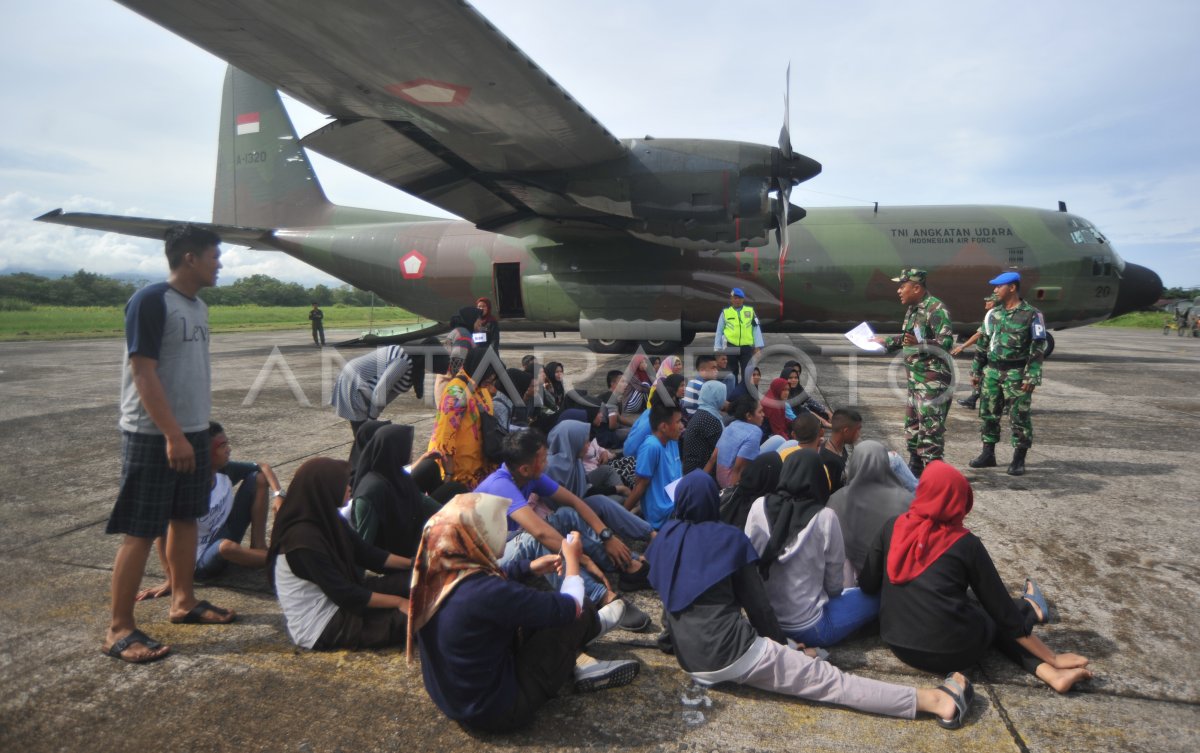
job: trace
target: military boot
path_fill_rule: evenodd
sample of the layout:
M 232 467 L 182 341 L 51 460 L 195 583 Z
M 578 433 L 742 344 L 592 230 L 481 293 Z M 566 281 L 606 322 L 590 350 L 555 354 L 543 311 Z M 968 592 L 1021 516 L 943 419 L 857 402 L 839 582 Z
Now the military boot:
M 915 454 L 910 454 L 909 468 L 915 477 L 919 479 L 923 472 L 925 465 L 924 460 Z
M 979 393 L 973 393 L 969 397 L 957 400 L 957 403 L 963 407 L 972 410 L 976 410 L 979 397 Z
M 995 455 L 995 445 L 992 443 L 984 443 L 980 455 L 969 462 L 970 467 L 975 468 L 997 467 Z
M 1015 448 L 1012 460 L 1007 470 L 1007 475 L 1018 476 L 1024 475 L 1025 470 L 1025 459 L 1028 448 L 1020 447 Z

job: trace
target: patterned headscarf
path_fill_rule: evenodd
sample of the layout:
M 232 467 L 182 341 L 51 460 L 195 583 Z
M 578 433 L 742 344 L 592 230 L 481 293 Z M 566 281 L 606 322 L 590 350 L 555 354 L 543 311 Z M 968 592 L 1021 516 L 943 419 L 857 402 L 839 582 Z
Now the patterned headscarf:
M 426 522 L 414 562 L 410 596 L 406 658 L 411 662 L 414 635 L 433 617 L 449 595 L 466 577 L 479 573 L 505 578 L 497 560 L 504 550 L 507 529 L 506 518 L 509 499 L 490 494 L 470 493 L 456 496 Z

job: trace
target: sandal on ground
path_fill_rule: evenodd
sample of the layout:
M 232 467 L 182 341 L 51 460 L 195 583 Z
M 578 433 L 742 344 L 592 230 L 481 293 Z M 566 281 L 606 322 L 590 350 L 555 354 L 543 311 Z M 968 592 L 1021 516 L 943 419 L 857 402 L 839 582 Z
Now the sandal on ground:
M 101 649 L 107 656 L 134 664 L 152 662 L 165 657 L 170 653 L 170 649 L 158 654 L 151 653 L 140 658 L 127 658 L 122 654 L 134 645 L 144 645 L 149 651 L 153 652 L 163 648 L 163 644 L 150 638 L 139 630 L 135 629 L 130 634 L 115 642 L 107 649 Z
M 958 729 L 962 727 L 974 697 L 974 690 L 972 684 L 968 679 L 964 688 L 954 679 L 954 673 L 949 673 L 941 685 L 936 689 L 946 694 L 954 701 L 956 708 L 955 716 L 949 721 L 938 716 L 937 721 L 940 726 L 947 729 Z
M 235 621 L 229 609 L 217 607 L 205 600 L 201 600 L 185 615 L 179 618 L 171 617 L 170 622 L 176 624 L 227 624 Z M 213 619 L 204 617 L 206 612 L 211 612 L 219 615 L 221 619 Z
M 1041 624 L 1048 624 L 1054 621 L 1048 604 L 1044 594 L 1036 581 L 1026 578 L 1025 583 L 1026 592 L 1021 596 L 1036 606 L 1041 613 Z

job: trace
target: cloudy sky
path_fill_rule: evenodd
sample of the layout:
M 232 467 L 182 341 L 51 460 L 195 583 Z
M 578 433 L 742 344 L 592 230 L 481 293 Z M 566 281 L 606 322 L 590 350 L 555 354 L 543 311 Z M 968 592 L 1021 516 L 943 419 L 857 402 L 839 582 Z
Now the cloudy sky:
M 799 205 L 998 203 L 1053 208 L 1060 199 L 1099 227 L 1126 259 L 1158 270 L 1167 285 L 1200 285 L 1200 44 L 1200 4 L 1190 0 L 1059 0 L 1047 3 L 967 3 L 948 0 L 829 2 L 558 0 L 475 0 L 475 5 L 617 136 L 699 137 L 774 143 L 781 123 L 784 69 L 792 63 L 792 139 L 796 149 L 824 163 L 824 173 L 792 193 Z M 159 244 L 29 221 L 52 208 L 193 220 L 210 219 L 223 63 L 117 4 L 95 0 L 40 0 L 36 3 L 6 3 L 0 49 L 0 272 L 24 269 L 163 275 Z M 443 212 L 315 155 L 312 160 L 330 198 L 338 203 L 444 216 Z M 228 249 L 223 281 L 258 272 L 311 284 L 329 278 L 280 254 Z M 302 135 L 320 126 L 323 117 L 289 100 L 288 106 Z

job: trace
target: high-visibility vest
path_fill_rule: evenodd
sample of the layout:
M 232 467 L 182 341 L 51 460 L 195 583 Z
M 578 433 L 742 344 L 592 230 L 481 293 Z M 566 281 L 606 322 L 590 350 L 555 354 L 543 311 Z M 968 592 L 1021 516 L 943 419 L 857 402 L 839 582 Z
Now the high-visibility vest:
M 723 332 L 727 344 L 733 346 L 754 346 L 754 340 L 753 329 L 756 318 L 753 308 L 744 304 L 740 309 L 730 306 L 723 310 L 724 327 Z

